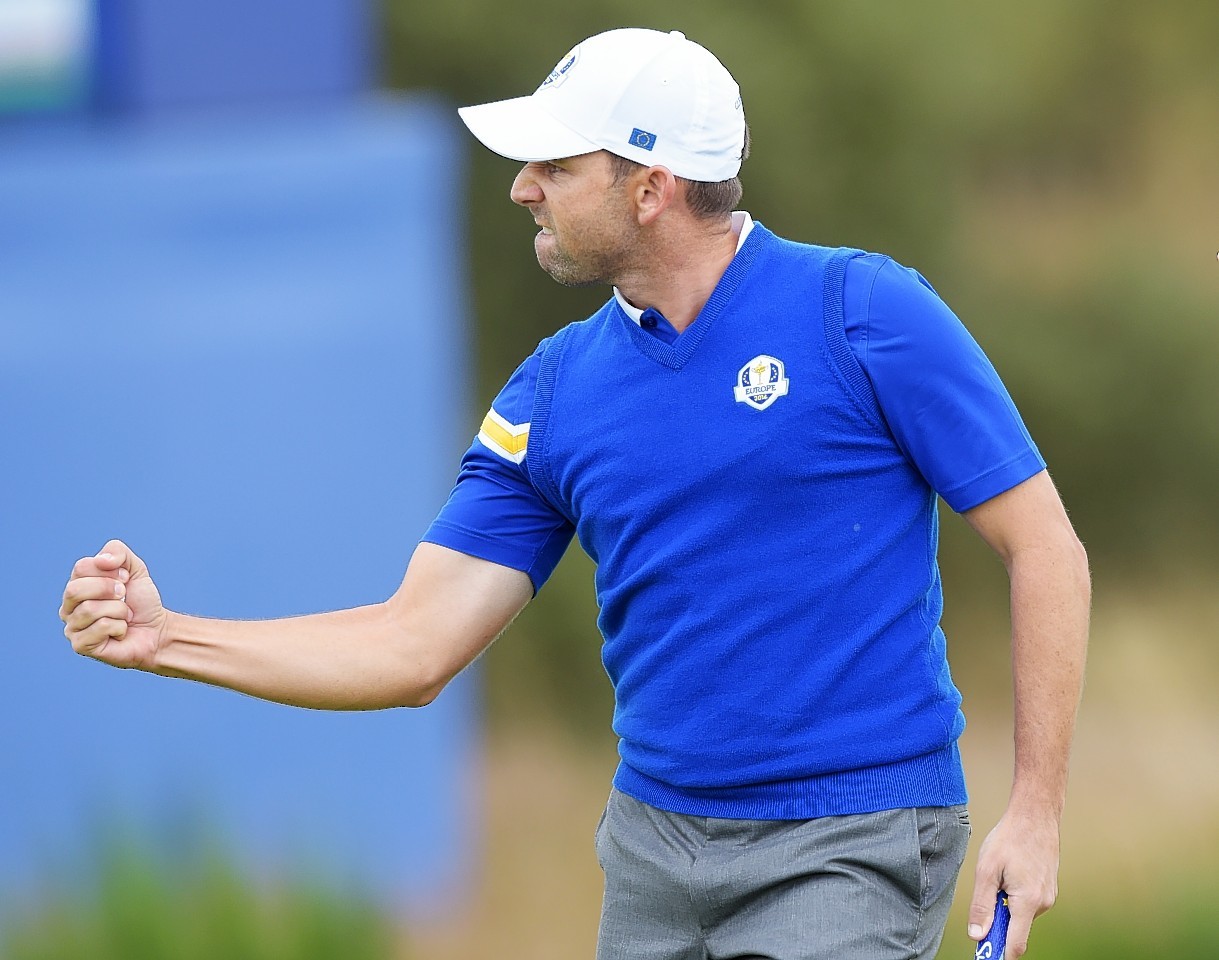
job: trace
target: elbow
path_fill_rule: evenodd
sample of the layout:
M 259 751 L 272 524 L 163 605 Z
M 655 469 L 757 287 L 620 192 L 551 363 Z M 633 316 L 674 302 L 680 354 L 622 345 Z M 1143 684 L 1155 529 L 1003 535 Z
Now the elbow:
M 1092 589 L 1089 557 L 1084 546 L 1072 530 L 1067 547 L 1072 569 L 1081 590 L 1090 600 Z
M 452 678 L 452 673 L 436 658 L 427 656 L 410 642 L 404 644 L 406 650 L 403 664 L 399 673 L 401 681 L 394 696 L 395 706 L 415 708 L 427 706 L 436 700 Z
M 436 700 L 457 672 L 441 646 L 426 634 L 413 630 L 400 628 L 393 644 L 398 652 L 398 667 L 395 672 L 400 679 L 396 698 L 398 706 L 415 708 L 427 706 Z
M 433 703 L 454 675 L 434 634 L 401 606 L 390 601 L 380 606 L 381 618 L 377 648 L 384 652 L 375 668 L 382 674 L 383 706 L 418 708 Z
M 1090 605 L 1092 588 L 1089 558 L 1084 546 L 1069 524 L 1064 523 L 1055 530 L 1051 530 L 1013 550 L 1004 560 L 1012 580 L 1046 576 L 1072 596 Z
M 430 682 L 424 682 L 417 680 L 410 685 L 402 694 L 397 705 L 410 708 L 418 708 L 430 705 L 440 694 L 447 684 L 447 679 Z
M 1065 583 L 1090 600 L 1091 594 L 1091 581 L 1090 564 L 1086 549 L 1064 514 L 1060 523 L 1046 531 L 1041 547 L 1044 552 L 1042 557 Z
M 1091 600 L 1091 575 L 1088 555 L 1084 546 L 1072 528 L 1068 526 L 1059 535 L 1049 540 L 1046 545 L 1046 552 L 1042 554 L 1042 560 L 1047 563 L 1047 568 L 1071 595 L 1090 606 Z

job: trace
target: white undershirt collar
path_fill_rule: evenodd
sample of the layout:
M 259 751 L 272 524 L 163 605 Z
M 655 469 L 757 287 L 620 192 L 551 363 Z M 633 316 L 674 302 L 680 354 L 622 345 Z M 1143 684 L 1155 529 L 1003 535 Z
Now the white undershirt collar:
M 736 250 L 739 252 L 748 235 L 754 227 L 754 223 L 750 214 L 745 211 L 736 211 L 731 214 L 731 224 L 733 232 L 738 235 Z M 612 291 L 621 308 L 636 324 L 640 323 L 644 310 L 630 304 L 615 286 Z

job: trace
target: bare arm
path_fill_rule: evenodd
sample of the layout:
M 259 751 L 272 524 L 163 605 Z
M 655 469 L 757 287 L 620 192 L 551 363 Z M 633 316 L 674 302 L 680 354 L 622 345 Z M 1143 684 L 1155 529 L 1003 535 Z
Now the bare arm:
M 228 621 L 186 616 L 165 609 L 144 563 L 120 541 L 110 541 L 99 555 L 79 561 L 66 588 L 61 612 L 66 634 L 78 652 L 117 666 L 203 681 L 281 703 L 324 709 L 373 709 L 396 706 L 419 706 L 431 702 L 446 685 L 506 628 L 532 596 L 532 584 L 524 573 L 431 544 L 419 544 L 397 593 L 384 603 L 337 612 L 266 621 Z
M 1007 890 L 1012 917 L 1007 956 L 1015 959 L 1025 953 L 1032 920 L 1053 905 L 1057 892 L 1060 820 L 1065 799 L 1070 749 L 1082 685 L 1087 642 L 1091 592 L 1087 558 L 1048 475 L 1044 472 L 963 514 L 972 527 L 1001 556 L 1010 577 L 1014 695 L 1015 768 L 1011 795 L 1005 814 L 981 846 L 969 916 L 970 936 L 979 940 L 990 926 L 997 889 Z

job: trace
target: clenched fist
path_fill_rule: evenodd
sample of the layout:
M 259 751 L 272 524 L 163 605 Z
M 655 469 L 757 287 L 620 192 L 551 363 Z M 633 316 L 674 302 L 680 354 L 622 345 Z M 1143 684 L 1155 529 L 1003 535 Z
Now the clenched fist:
M 96 556 L 83 558 L 76 563 L 64 592 L 60 615 L 65 625 L 64 632 L 76 652 L 118 667 L 154 671 L 158 653 L 163 645 L 167 617 L 158 591 L 144 563 L 121 541 L 111 539 Z

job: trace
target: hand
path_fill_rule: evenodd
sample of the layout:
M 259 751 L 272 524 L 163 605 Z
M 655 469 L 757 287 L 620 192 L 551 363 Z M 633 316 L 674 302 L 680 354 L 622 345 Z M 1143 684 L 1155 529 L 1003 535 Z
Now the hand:
M 975 875 L 975 886 L 968 917 L 970 937 L 977 942 L 986 935 L 993 919 L 997 893 L 1000 887 L 1007 892 L 1011 917 L 1005 958 L 1015 960 L 1026 953 L 1032 921 L 1052 906 L 1057 896 L 1057 876 L 1059 861 L 1059 824 L 1057 816 L 1016 812 L 1010 809 L 983 842 L 979 853 Z
M 118 667 L 154 670 L 157 655 L 163 645 L 167 616 L 158 591 L 144 563 L 121 541 L 111 539 L 96 556 L 83 558 L 76 563 L 64 592 L 59 616 L 65 624 L 64 632 L 76 652 Z

